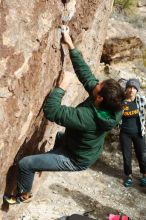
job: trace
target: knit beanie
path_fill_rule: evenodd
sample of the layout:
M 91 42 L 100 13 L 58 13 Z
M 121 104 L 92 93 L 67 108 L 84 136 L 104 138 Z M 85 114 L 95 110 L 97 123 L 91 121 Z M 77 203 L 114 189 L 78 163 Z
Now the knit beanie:
M 131 79 L 129 79 L 126 84 L 126 90 L 128 86 L 129 87 L 135 87 L 138 92 L 140 88 L 140 83 L 138 79 L 134 78 Z

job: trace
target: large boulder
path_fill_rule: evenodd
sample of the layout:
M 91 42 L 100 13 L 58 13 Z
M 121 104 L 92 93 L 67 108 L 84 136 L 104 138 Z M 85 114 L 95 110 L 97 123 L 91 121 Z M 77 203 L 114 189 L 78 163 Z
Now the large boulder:
M 72 36 L 76 45 L 82 52 L 86 60 L 89 64 L 92 70 L 97 73 L 106 32 L 108 20 L 111 10 L 112 0 L 105 0 L 107 1 L 97 0 L 86 1 L 80 0 L 61 1 L 55 0 L 50 1 L 44 0 L 24 0 L 26 1 L 18 0 L 1 0 L 0 3 L 1 18 L 0 47 L 0 103 L 0 165 L 1 169 L 0 188 L 1 194 L 6 190 L 12 191 L 16 171 L 13 165 L 18 163 L 19 160 L 26 155 L 46 151 L 45 146 L 47 143 L 47 149 L 50 148 L 53 141 L 53 136 L 56 132 L 56 126 L 52 123 L 48 123 L 43 116 L 42 107 L 45 97 L 55 84 L 56 79 L 62 69 L 66 69 L 73 71 L 68 55 L 66 47 L 60 45 L 61 33 L 59 26 L 64 22 L 70 26 Z M 75 104 L 82 99 L 85 95 L 78 81 L 74 79 L 73 83 L 64 99 L 64 103 Z

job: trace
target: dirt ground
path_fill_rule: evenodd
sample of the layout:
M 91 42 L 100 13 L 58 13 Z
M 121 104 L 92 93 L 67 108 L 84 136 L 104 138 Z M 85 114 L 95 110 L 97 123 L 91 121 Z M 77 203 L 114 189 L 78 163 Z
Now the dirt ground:
M 140 177 L 137 163 L 133 162 L 133 168 L 134 182 L 133 186 L 129 188 L 125 188 L 123 184 L 122 157 L 120 152 L 111 151 L 105 151 L 102 156 L 100 160 L 91 168 L 85 171 L 77 172 L 47 172 L 43 174 L 44 181 L 36 194 L 34 195 L 32 200 L 22 213 L 21 207 L 17 214 L 19 220 L 56 220 L 61 218 L 61 217 L 70 215 L 75 213 L 82 214 L 85 212 L 91 212 L 89 216 L 99 220 L 106 220 L 108 215 L 108 214 L 112 213 L 116 214 L 121 213 L 125 214 L 129 216 L 131 220 L 146 220 L 146 201 L 145 196 L 146 192 L 146 188 L 140 187 L 139 184 L 139 177 Z M 19 205 L 24 207 L 24 204 Z M 6 218 L 9 220 L 10 218 Z

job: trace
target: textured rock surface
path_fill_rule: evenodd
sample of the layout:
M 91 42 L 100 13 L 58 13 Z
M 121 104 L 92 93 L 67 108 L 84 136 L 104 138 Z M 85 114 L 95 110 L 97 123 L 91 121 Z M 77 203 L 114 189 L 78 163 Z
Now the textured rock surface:
M 72 71 L 72 68 L 68 58 L 68 54 L 65 47 L 61 48 L 60 41 L 61 35 L 59 26 L 63 21 L 69 23 L 71 30 L 72 36 L 77 46 L 83 53 L 85 58 L 93 70 L 97 72 L 106 32 L 107 24 L 111 9 L 112 1 L 108 0 L 74 1 L 76 0 L 65 1 L 51 0 L 53 1 L 41 0 L 33 0 L 29 1 L 17 0 L 0 0 L 1 21 L 0 42 L 0 124 L 0 165 L 1 169 L 0 190 L 2 194 L 7 180 L 6 191 L 12 192 L 17 169 L 16 166 L 10 166 L 15 162 L 25 155 L 45 150 L 45 145 L 50 149 L 53 138 L 52 137 L 56 131 L 56 126 L 46 122 L 42 113 L 42 105 L 45 97 L 52 87 L 54 82 L 58 75 L 59 71 L 63 68 Z M 73 84 L 65 97 L 64 102 L 75 104 L 85 95 L 82 90 L 80 85 L 75 78 Z M 48 128 L 46 138 L 45 134 L 46 125 Z
M 122 39 L 116 38 L 110 39 L 106 41 L 105 42 L 103 50 L 103 53 L 101 58 L 101 62 L 103 62 L 107 64 L 109 64 L 112 62 L 116 63 L 120 61 L 123 62 L 131 60 L 135 60 L 133 59 L 142 57 L 142 52 L 143 44 L 140 38 L 134 37 L 130 37 Z
M 146 1 L 144 0 L 139 0 L 138 2 L 138 6 L 141 7 L 146 6 Z

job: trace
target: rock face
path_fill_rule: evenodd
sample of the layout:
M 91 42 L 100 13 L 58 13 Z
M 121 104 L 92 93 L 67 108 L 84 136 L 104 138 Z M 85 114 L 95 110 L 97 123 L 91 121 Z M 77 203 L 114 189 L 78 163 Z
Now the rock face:
M 0 134 L 0 165 L 1 169 L 0 188 L 2 194 L 4 190 L 6 181 L 7 185 L 6 190 L 12 188 L 16 171 L 15 166 L 11 166 L 17 163 L 21 157 L 28 154 L 37 153 L 44 150 L 46 145 L 49 149 L 51 146 L 52 135 L 56 132 L 56 128 L 53 123 L 49 123 L 44 119 L 42 111 L 42 105 L 47 94 L 54 85 L 59 72 L 63 69 L 67 69 L 73 71 L 68 57 L 68 53 L 65 47 L 60 44 L 61 34 L 59 26 L 62 22 L 67 23 L 70 27 L 72 36 L 77 47 L 81 50 L 90 66 L 93 71 L 97 71 L 100 59 L 102 48 L 106 33 L 108 19 L 110 14 L 112 4 L 112 0 L 103 0 L 79 1 L 73 0 L 65 1 L 51 0 L 53 1 L 41 0 L 24 0 L 26 1 L 18 0 L 0 0 L 1 21 L 0 42 Z M 73 84 L 65 97 L 64 102 L 70 103 L 74 104 L 83 98 L 84 94 L 78 82 L 75 78 Z M 46 126 L 48 136 L 46 138 Z

